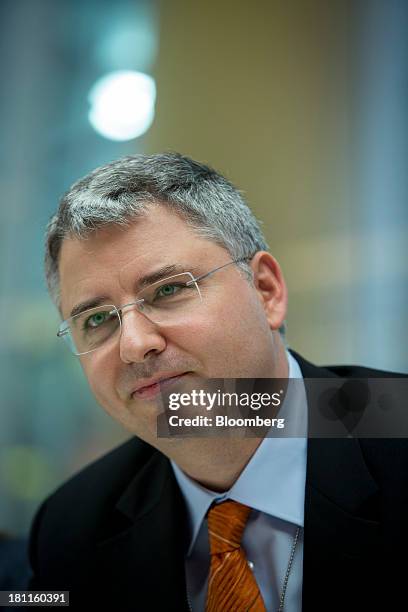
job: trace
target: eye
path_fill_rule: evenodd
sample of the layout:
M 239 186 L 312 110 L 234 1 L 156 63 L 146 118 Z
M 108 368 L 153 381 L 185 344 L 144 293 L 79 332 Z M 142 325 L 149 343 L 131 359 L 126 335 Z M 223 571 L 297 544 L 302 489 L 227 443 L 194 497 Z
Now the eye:
M 99 312 L 92 315 L 87 318 L 84 325 L 85 329 L 94 329 L 98 327 L 104 323 L 109 317 L 110 313 L 108 312 Z
M 156 298 L 171 297 L 177 293 L 182 289 L 185 288 L 185 285 L 179 284 L 167 284 L 163 285 L 159 288 L 158 289 L 156 293 Z

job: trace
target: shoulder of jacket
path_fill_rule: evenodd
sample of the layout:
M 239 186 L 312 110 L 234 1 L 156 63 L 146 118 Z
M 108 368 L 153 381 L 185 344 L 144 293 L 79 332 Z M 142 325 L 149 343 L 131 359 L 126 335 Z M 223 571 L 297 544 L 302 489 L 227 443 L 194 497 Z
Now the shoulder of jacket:
M 369 367 L 358 365 L 326 365 L 322 367 L 332 372 L 341 377 L 348 378 L 401 378 L 408 377 L 408 374 L 369 368 Z
M 46 523 L 47 527 L 57 534 L 62 519 L 69 520 L 71 525 L 82 526 L 89 524 L 89 528 L 97 524 L 98 519 L 113 509 L 117 501 L 130 482 L 157 451 L 153 447 L 137 438 L 133 437 L 85 467 L 66 481 L 45 499 L 37 513 L 33 524 L 38 527 Z
M 117 502 L 131 481 L 158 451 L 151 446 L 134 437 L 90 464 L 64 483 L 41 504 L 32 522 L 29 541 L 29 555 L 37 586 L 55 574 L 63 575 L 82 563 L 94 549 L 99 538 L 106 533 L 107 527 L 118 523 L 122 515 L 115 510 Z

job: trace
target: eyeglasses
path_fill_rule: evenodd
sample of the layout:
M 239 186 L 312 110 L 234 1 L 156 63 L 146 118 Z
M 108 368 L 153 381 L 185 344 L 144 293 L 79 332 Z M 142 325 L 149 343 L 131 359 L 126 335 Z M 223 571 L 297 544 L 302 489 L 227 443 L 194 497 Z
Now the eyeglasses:
M 250 261 L 251 257 L 247 257 L 229 262 L 195 278 L 191 272 L 185 272 L 171 276 L 149 285 L 136 294 L 136 301 L 117 307 L 112 304 L 107 304 L 88 309 L 67 319 L 60 324 L 57 336 L 64 339 L 73 354 L 79 356 L 95 351 L 102 347 L 113 338 L 118 330 L 121 332 L 123 311 L 126 307 L 136 306 L 137 310 L 153 323 L 168 324 L 176 324 L 184 321 L 202 301 L 202 297 L 198 283 L 218 271 L 232 264 Z

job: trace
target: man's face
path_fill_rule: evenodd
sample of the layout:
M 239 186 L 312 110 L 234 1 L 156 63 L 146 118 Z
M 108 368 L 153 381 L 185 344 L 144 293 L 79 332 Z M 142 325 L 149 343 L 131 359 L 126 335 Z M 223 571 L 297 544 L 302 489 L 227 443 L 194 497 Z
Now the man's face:
M 251 286 L 236 265 L 231 265 L 200 282 L 202 300 L 184 320 L 163 325 L 153 323 L 134 307 L 124 308 L 121 333 L 94 352 L 81 356 L 81 364 L 94 395 L 107 412 L 127 429 L 146 441 L 160 447 L 156 434 L 156 417 L 155 400 L 142 395 L 144 390 L 133 393 L 140 380 L 166 378 L 182 375 L 189 384 L 194 377 L 225 378 L 265 378 L 282 375 L 277 371 L 278 333 L 272 334 L 266 315 L 261 291 Z M 86 240 L 64 239 L 60 259 L 61 305 L 64 318 L 68 318 L 73 307 L 83 301 L 104 295 L 104 304 L 114 304 L 119 307 L 134 301 L 139 287 L 138 280 L 166 266 L 175 265 L 198 276 L 232 260 L 225 249 L 210 241 L 197 236 L 181 217 L 158 205 L 151 205 L 145 215 L 126 228 L 110 227 L 93 233 Z M 177 385 L 183 384 L 183 378 L 178 378 Z

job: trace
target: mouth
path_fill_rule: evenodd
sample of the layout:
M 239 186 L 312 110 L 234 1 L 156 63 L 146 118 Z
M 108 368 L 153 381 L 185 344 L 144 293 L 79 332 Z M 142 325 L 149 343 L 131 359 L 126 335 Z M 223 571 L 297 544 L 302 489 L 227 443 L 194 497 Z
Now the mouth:
M 182 374 L 176 375 L 168 378 L 162 379 L 150 385 L 145 386 L 138 389 L 132 393 L 132 399 L 139 399 L 148 400 L 153 399 L 159 395 L 162 390 L 173 384 L 188 374 L 188 372 Z

